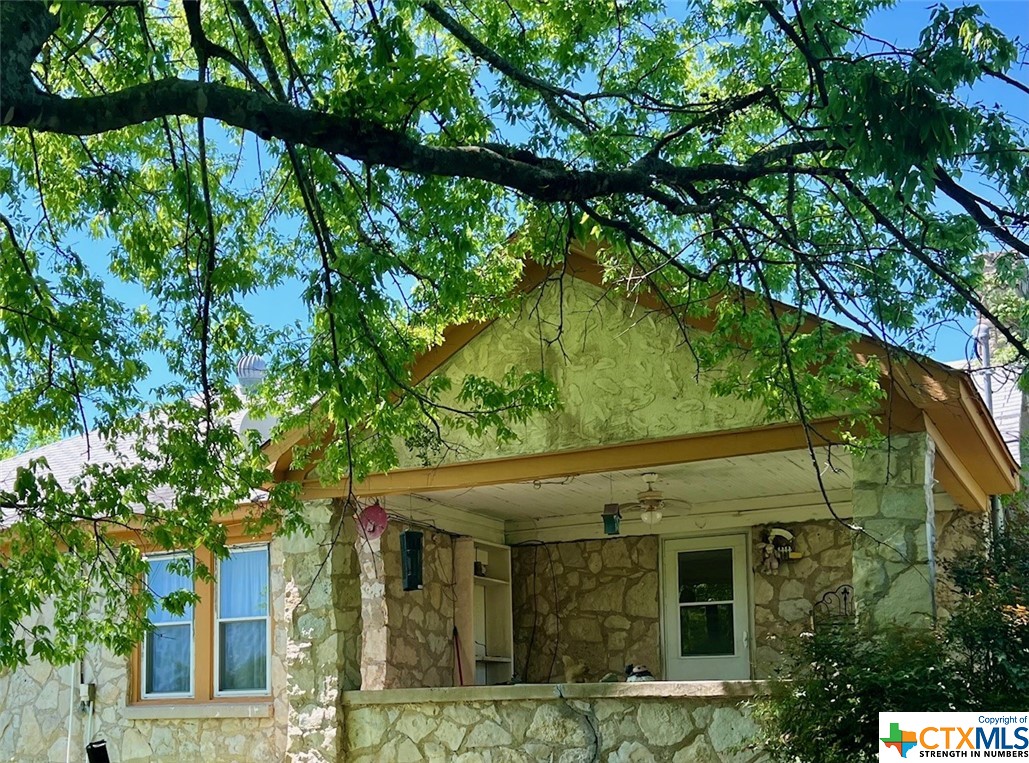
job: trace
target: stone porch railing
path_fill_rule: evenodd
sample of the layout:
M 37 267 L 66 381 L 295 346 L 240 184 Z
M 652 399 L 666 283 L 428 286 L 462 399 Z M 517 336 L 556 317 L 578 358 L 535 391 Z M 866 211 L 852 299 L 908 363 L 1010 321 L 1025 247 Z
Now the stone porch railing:
M 343 692 L 345 743 L 344 760 L 348 763 L 369 763 L 373 761 L 473 763 L 587 763 L 594 760 L 610 763 L 756 763 L 767 759 L 761 751 L 747 746 L 757 729 L 751 717 L 749 701 L 763 690 L 760 682 L 669 682 L 577 684 L 541 684 L 494 687 L 441 688 Z

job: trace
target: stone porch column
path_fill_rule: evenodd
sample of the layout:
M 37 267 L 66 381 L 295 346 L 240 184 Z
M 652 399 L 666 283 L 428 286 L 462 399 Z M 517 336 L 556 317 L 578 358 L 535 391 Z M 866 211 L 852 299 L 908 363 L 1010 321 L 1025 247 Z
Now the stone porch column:
M 286 750 L 288 758 L 315 763 L 335 763 L 342 753 L 342 717 L 340 691 L 353 687 L 360 654 L 360 624 L 356 609 L 352 551 L 340 541 L 353 530 L 340 526 L 344 513 L 342 503 L 325 500 L 306 502 L 303 510 L 312 533 L 296 532 L 277 541 L 282 556 L 284 633 L 277 632 L 273 660 L 273 684 L 281 693 L 275 704 L 286 703 L 287 709 L 276 707 L 276 714 L 285 716 Z
M 383 556 L 381 552 L 381 537 L 370 540 L 365 539 L 358 533 L 355 543 L 360 577 L 362 635 L 362 651 L 360 665 L 362 690 L 379 690 L 387 687 L 388 654 L 388 616 Z
M 853 538 L 853 578 L 858 616 L 864 622 L 878 625 L 895 624 L 917 627 L 930 625 L 935 618 L 935 567 L 934 550 L 935 514 L 933 497 L 935 444 L 926 432 L 891 436 L 886 444 L 853 456 L 853 521 L 865 531 Z

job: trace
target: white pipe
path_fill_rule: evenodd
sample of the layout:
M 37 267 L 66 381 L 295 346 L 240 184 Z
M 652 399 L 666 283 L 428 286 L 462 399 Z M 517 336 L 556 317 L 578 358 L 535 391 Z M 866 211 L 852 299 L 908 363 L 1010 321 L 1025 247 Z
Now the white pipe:
M 87 746 L 92 742 L 94 717 L 95 701 L 91 699 L 88 703 L 87 729 L 83 747 Z
M 71 759 L 72 739 L 72 730 L 74 719 L 74 715 L 75 701 L 77 692 L 76 677 L 76 662 L 69 665 L 70 678 L 69 685 L 70 695 L 67 734 L 67 741 L 65 763 L 70 763 Z
M 988 410 L 992 416 L 994 412 L 992 383 L 991 332 L 991 324 L 980 314 L 975 330 L 974 335 L 977 354 L 979 356 L 983 378 L 983 398 Z M 992 539 L 994 543 L 998 542 L 1004 529 L 1005 518 L 1002 504 L 999 496 L 990 496 L 990 522 Z
M 82 659 L 85 658 L 80 658 L 72 663 L 69 667 L 71 672 L 69 710 L 67 732 L 67 739 L 65 763 L 70 763 L 71 759 L 72 737 L 72 729 L 74 722 L 74 712 L 76 699 L 79 692 L 78 685 L 82 680 L 84 669 Z M 73 631 L 72 650 L 73 655 L 77 650 L 77 632 Z M 80 597 L 80 615 L 85 607 L 85 592 L 83 591 Z M 78 667 L 78 682 L 76 682 L 75 668 Z
M 975 341 L 981 365 L 981 371 L 983 375 L 983 397 L 989 412 L 993 415 L 992 382 L 991 353 L 990 339 L 991 331 L 990 324 L 981 316 L 975 330 Z

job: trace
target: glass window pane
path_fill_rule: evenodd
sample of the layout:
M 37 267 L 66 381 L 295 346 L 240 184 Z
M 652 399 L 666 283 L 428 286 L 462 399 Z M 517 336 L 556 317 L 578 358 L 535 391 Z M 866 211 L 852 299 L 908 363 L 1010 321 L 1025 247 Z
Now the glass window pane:
M 254 621 L 240 621 L 220 624 L 219 687 L 220 691 L 243 691 L 248 690 L 265 691 L 267 676 L 267 621 L 263 619 Z
M 681 656 L 733 655 L 734 651 L 733 604 L 719 604 L 715 605 L 680 607 Z
M 268 587 L 269 571 L 268 548 L 262 548 L 233 551 L 228 559 L 222 561 L 219 566 L 219 618 L 258 617 L 268 614 Z
M 192 606 L 187 606 L 182 615 L 176 615 L 169 612 L 162 606 L 161 599 L 171 593 L 182 590 L 193 591 L 193 583 L 189 575 L 183 575 L 171 568 L 173 561 L 181 564 L 182 558 L 165 558 L 149 558 L 150 569 L 147 578 L 147 584 L 155 598 L 149 614 L 152 623 L 178 623 L 191 621 L 193 616 Z
M 188 694 L 190 690 L 191 628 L 187 623 L 183 625 L 167 625 L 156 628 L 146 636 L 146 680 L 145 693 L 149 695 L 163 693 Z
M 732 549 L 715 549 L 699 551 L 683 552 L 678 553 L 678 569 L 679 603 L 719 601 L 729 601 L 733 599 L 733 574 Z

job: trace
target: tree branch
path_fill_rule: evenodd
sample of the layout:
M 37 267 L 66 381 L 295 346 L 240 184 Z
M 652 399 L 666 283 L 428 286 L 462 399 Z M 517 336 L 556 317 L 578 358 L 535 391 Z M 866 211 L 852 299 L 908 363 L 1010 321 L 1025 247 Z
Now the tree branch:
M 907 250 L 910 255 L 923 264 L 938 278 L 963 297 L 982 315 L 988 319 L 1001 334 L 1018 352 L 1024 358 L 1029 358 L 1029 349 L 1021 339 L 983 303 L 967 284 L 960 281 L 956 276 L 934 260 L 923 248 L 913 241 L 876 206 L 874 202 L 849 178 L 841 176 L 840 181 L 854 197 L 858 199 L 870 213 L 877 223 L 886 230 Z
M 937 166 L 934 173 L 938 187 L 941 191 L 960 205 L 984 231 L 1010 247 L 1024 256 L 1029 258 L 1029 245 L 1014 235 L 1002 224 L 988 215 L 981 207 L 975 195 L 963 188 L 941 167 Z
M 663 160 L 648 160 L 630 167 L 607 170 L 569 170 L 559 161 L 520 151 L 525 161 L 480 145 L 429 147 L 400 132 L 378 124 L 368 118 L 335 115 L 292 106 L 269 97 L 219 83 L 190 81 L 176 78 L 144 83 L 104 95 L 81 98 L 64 98 L 36 91 L 29 93 L 12 93 L 9 87 L 0 90 L 0 124 L 10 127 L 32 127 L 38 131 L 82 136 L 109 132 L 173 115 L 214 119 L 253 133 L 266 140 L 274 138 L 376 165 L 418 174 L 483 180 L 517 190 L 543 202 L 576 201 L 622 193 L 648 194 L 656 183 L 678 184 L 708 181 L 746 183 L 762 177 L 780 174 L 827 174 L 836 170 L 798 166 L 743 165 L 706 163 L 681 168 Z

